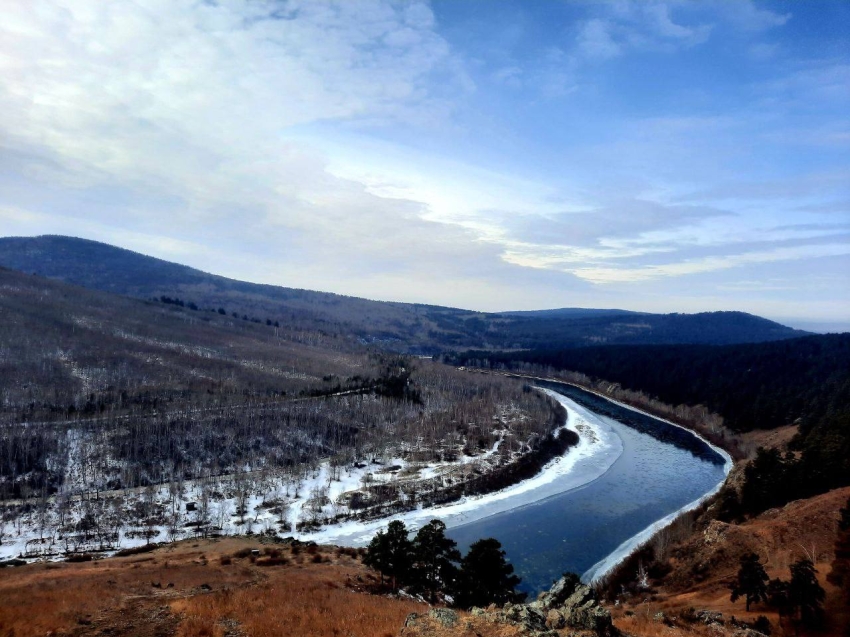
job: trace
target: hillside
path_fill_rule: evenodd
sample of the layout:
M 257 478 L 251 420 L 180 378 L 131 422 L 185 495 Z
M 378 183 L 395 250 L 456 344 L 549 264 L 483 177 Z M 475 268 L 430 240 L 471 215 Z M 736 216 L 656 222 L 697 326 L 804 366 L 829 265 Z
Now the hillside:
M 649 314 L 613 310 L 571 309 L 530 312 L 484 313 L 428 305 L 373 301 L 334 294 L 237 281 L 93 241 L 61 236 L 0 238 L 0 266 L 61 280 L 92 289 L 145 299 L 171 297 L 205 308 L 222 308 L 230 315 L 276 321 L 297 329 L 318 330 L 335 335 L 348 336 L 395 351 L 424 354 L 464 348 L 505 349 L 544 347 L 578 347 L 595 344 L 658 343 L 734 343 L 771 341 L 799 336 L 804 333 L 765 319 L 740 312 L 718 312 L 695 314 Z
M 121 635 L 137 637 L 218 637 L 244 635 L 297 635 L 301 637 L 344 635 L 355 637 L 391 637 L 397 634 L 408 613 L 426 610 L 426 604 L 368 594 L 377 577 L 362 565 L 357 551 L 301 545 L 270 544 L 259 538 L 229 538 L 220 540 L 186 541 L 150 552 L 102 560 L 73 563 L 45 563 L 0 570 L 0 630 L 2 634 L 29 637 L 47 635 Z M 258 557 L 251 556 L 251 549 L 257 549 Z
M 678 407 L 676 412 L 699 411 L 720 415 L 722 424 L 732 431 L 769 430 L 794 426 L 797 432 L 791 443 L 792 455 L 775 452 L 760 454 L 740 495 L 740 503 L 729 494 L 730 517 L 742 513 L 756 513 L 797 498 L 806 498 L 850 483 L 850 334 L 812 336 L 769 343 L 728 346 L 628 346 L 500 353 L 474 352 L 448 358 L 453 364 L 517 370 L 561 369 L 607 386 L 606 391 L 619 390 L 632 393 L 635 400 L 643 404 L 655 401 Z
M 287 326 L 247 321 L 214 311 L 194 310 L 171 303 L 144 301 L 88 289 L 0 268 L 0 555 L 36 557 L 94 550 L 110 550 L 155 539 L 272 529 L 283 532 L 310 529 L 335 521 L 382 517 L 401 510 L 459 498 L 474 481 L 480 491 L 500 486 L 518 464 L 549 452 L 550 435 L 563 419 L 556 405 L 516 380 L 475 377 L 429 360 L 412 360 L 368 349 L 348 338 Z

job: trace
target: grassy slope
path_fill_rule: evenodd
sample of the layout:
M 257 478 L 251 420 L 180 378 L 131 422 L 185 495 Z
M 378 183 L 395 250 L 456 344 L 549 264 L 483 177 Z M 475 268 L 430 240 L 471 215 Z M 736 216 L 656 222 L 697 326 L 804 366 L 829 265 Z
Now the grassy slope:
M 741 599 L 735 603 L 730 602 L 729 584 L 736 576 L 740 555 L 753 550 L 760 555 L 770 578 L 789 579 L 788 565 L 804 555 L 804 551 L 815 552 L 819 580 L 827 593 L 826 608 L 828 621 L 824 634 L 839 634 L 850 618 L 840 599 L 840 592 L 825 580 L 830 568 L 837 531 L 838 512 L 850 496 L 850 488 L 843 488 L 812 498 L 793 502 L 781 509 L 770 510 L 740 525 L 728 525 L 716 521 L 700 528 L 688 540 L 671 549 L 671 571 L 653 591 L 640 598 L 634 598 L 619 607 L 615 614 L 618 626 L 635 635 L 672 634 L 664 625 L 652 620 L 656 613 L 662 612 L 669 617 L 680 617 L 690 608 L 721 612 L 727 620 L 732 616 L 747 621 L 755 620 L 759 615 L 766 615 L 774 628 L 774 635 L 793 634 L 787 625 L 782 633 L 777 614 L 765 604 L 754 604 L 748 614 Z M 680 634 L 702 634 L 702 627 L 679 621 Z
M 117 634 L 138 637 L 174 635 L 182 637 L 223 637 L 227 635 L 273 635 L 379 637 L 396 635 L 408 613 L 422 612 L 423 604 L 364 593 L 376 579 L 356 558 L 329 547 L 301 551 L 295 556 L 290 548 L 260 544 L 257 539 L 230 538 L 222 540 L 186 541 L 145 554 L 77 564 L 39 564 L 0 570 L 0 634 L 26 637 L 49 634 L 60 635 Z M 265 555 L 254 561 L 247 557 L 233 557 L 237 552 L 255 548 L 280 551 L 284 564 L 260 566 L 270 560 Z

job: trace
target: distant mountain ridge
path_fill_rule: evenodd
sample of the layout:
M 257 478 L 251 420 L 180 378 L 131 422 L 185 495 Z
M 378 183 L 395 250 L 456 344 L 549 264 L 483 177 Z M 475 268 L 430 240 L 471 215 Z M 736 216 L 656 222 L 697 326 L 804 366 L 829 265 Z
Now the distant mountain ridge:
M 571 308 L 525 312 L 486 313 L 431 305 L 376 301 L 330 293 L 238 281 L 95 241 L 63 236 L 48 235 L 36 237 L 0 237 L 0 266 L 63 281 L 96 290 L 143 299 L 178 298 L 205 308 L 221 308 L 229 314 L 272 319 L 311 330 L 318 329 L 337 336 L 344 334 L 385 349 L 418 354 L 429 354 L 470 348 L 495 349 L 570 348 L 604 344 L 728 344 L 782 340 L 808 334 L 744 312 L 711 312 L 695 314 L 654 314 L 615 310 Z

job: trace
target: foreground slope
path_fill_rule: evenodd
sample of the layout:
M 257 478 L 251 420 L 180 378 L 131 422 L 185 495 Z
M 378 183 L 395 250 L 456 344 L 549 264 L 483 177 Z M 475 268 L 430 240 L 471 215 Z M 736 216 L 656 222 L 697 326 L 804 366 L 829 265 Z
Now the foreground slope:
M 90 562 L 37 564 L 16 568 L 0 569 L 0 634 L 21 637 L 51 635 L 125 635 L 129 637 L 218 637 L 244 635 L 271 635 L 380 637 L 395 636 L 410 612 L 424 612 L 425 604 L 368 594 L 368 590 L 377 578 L 363 566 L 357 553 L 329 548 L 262 543 L 259 538 L 230 538 L 221 540 L 187 541 L 145 553 Z M 259 557 L 251 557 L 251 549 L 258 549 Z
M 391 350 L 422 353 L 477 347 L 488 348 L 576 347 L 602 343 L 733 343 L 778 340 L 804 334 L 780 324 L 740 312 L 715 312 L 690 315 L 634 313 L 615 310 L 591 310 L 571 309 L 539 312 L 494 314 L 426 305 L 374 301 L 342 295 L 236 281 L 94 241 L 60 236 L 0 238 L 0 266 L 59 279 L 86 287 L 139 298 L 176 297 L 203 307 L 223 308 L 230 314 L 276 320 L 287 325 L 353 336 Z

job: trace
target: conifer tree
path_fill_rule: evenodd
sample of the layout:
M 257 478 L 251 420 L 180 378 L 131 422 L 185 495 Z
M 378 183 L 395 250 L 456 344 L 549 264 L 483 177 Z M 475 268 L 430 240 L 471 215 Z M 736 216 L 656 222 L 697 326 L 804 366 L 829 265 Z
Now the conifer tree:
M 457 570 L 456 564 L 462 558 L 456 547 L 456 542 L 445 536 L 445 524 L 438 519 L 434 519 L 419 530 L 413 541 L 414 567 L 417 588 L 428 593 L 430 601 L 434 601 L 436 592 L 450 587 L 456 578 Z
M 745 597 L 746 603 L 746 610 L 750 611 L 750 603 L 767 600 L 767 587 L 768 577 L 756 553 L 749 553 L 741 557 L 737 578 L 733 585 L 730 600 L 734 602 L 741 597 Z
M 382 585 L 384 576 L 391 578 L 392 586 L 394 591 L 409 581 L 411 574 L 413 551 L 404 522 L 396 520 L 390 522 L 386 531 L 379 531 L 369 544 L 366 555 L 363 560 L 366 565 L 380 572 Z
M 518 601 L 524 598 L 524 594 L 518 593 L 515 589 L 522 579 L 513 574 L 513 567 L 505 559 L 506 554 L 497 540 L 492 538 L 486 538 L 472 544 L 467 555 L 463 558 L 455 590 L 455 604 L 465 609 L 474 606 L 484 607 L 492 603 L 501 604 Z

